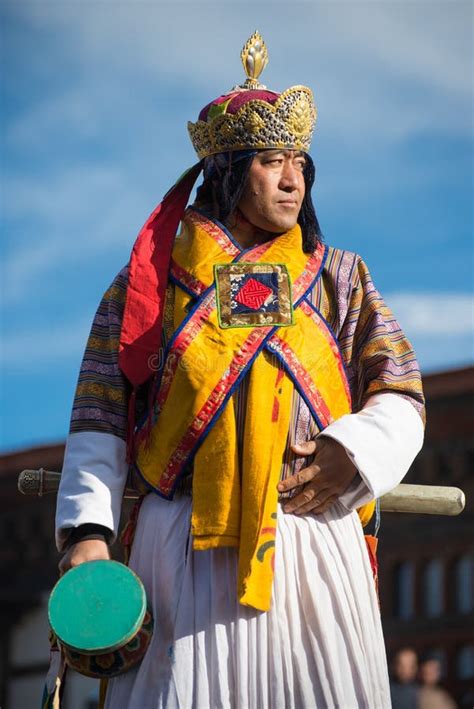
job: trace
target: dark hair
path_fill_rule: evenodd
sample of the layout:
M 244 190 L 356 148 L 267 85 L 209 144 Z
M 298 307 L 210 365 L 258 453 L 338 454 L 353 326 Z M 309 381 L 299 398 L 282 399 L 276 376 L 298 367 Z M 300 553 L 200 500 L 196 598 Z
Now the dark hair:
M 241 198 L 249 170 L 255 154 L 246 151 L 242 154 L 236 153 L 221 154 L 206 159 L 204 167 L 204 180 L 198 189 L 196 195 L 196 205 L 208 211 L 224 223 L 235 210 Z M 315 175 L 314 163 L 309 155 L 305 154 L 306 161 L 304 166 L 305 194 L 298 219 L 302 232 L 302 244 L 304 253 L 312 253 L 323 239 L 311 196 L 311 189 L 314 183 Z

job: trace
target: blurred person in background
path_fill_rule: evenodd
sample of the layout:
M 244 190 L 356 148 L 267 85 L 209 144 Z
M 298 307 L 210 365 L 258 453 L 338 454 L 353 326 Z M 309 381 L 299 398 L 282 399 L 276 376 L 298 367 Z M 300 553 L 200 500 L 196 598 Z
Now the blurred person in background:
M 440 660 L 435 656 L 431 655 L 425 657 L 420 663 L 418 677 L 421 686 L 419 692 L 419 709 L 456 709 L 456 703 L 444 688 L 438 686 L 442 675 L 442 668 Z
M 391 666 L 391 673 L 390 690 L 393 709 L 418 709 L 419 705 L 419 686 L 416 681 L 418 666 L 418 660 L 417 655 L 413 648 L 405 647 L 397 651 L 393 658 Z

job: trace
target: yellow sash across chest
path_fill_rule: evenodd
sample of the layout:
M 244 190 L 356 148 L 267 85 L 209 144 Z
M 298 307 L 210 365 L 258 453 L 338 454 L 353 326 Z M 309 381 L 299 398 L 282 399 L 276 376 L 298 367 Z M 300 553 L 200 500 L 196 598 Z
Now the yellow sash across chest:
M 297 385 L 321 430 L 351 409 L 349 389 L 337 343 L 324 320 L 305 298 L 321 273 L 326 251 L 321 245 L 314 254 L 303 254 L 299 226 L 265 244 L 243 251 L 221 227 L 191 208 L 183 219 L 183 231 L 175 243 L 171 276 L 176 283 L 174 305 L 174 333 L 168 346 L 156 395 L 154 423 L 147 441 L 139 446 L 135 467 L 149 486 L 162 496 L 171 498 L 179 480 L 188 465 L 193 461 L 193 498 L 192 521 L 193 548 L 199 550 L 227 546 L 239 546 L 238 596 L 241 603 L 263 610 L 270 609 L 273 574 L 273 556 L 276 532 L 277 488 L 288 435 L 293 387 Z M 268 326 L 222 328 L 219 321 L 214 280 L 214 265 L 236 263 L 285 263 L 290 277 L 294 311 L 293 324 L 284 327 Z M 244 376 L 248 376 L 243 440 L 237 440 L 236 393 Z

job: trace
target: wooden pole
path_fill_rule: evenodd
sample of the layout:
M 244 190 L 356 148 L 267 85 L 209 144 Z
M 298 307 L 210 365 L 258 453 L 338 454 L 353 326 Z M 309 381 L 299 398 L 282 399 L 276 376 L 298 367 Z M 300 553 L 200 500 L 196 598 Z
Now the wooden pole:
M 393 490 L 380 498 L 382 512 L 392 512 L 422 514 L 430 514 L 454 516 L 460 514 L 465 506 L 465 496 L 462 490 L 456 487 L 423 485 L 400 484 Z M 41 496 L 45 494 L 57 494 L 62 473 L 40 469 L 38 470 L 25 470 L 20 473 L 18 480 L 18 489 L 23 494 Z M 126 488 L 124 497 L 130 499 L 137 499 L 137 494 L 133 491 Z

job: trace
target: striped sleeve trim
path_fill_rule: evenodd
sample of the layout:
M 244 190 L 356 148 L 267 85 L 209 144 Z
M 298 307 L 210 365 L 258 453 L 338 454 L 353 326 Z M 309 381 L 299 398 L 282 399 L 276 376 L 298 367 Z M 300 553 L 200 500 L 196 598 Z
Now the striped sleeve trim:
M 117 276 L 103 297 L 94 318 L 81 366 L 73 406 L 70 428 L 70 433 L 89 431 L 114 434 L 125 441 L 127 424 L 127 383 L 118 365 L 118 351 L 128 278 L 128 269 L 126 266 Z

